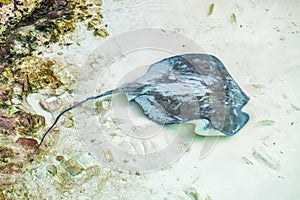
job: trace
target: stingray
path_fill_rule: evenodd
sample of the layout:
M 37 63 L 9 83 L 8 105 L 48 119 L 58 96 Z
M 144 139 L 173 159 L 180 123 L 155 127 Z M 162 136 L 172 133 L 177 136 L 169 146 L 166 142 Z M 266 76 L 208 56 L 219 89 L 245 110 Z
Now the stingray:
M 225 67 L 219 59 L 214 56 L 206 54 L 184 54 L 166 58 L 151 65 L 145 75 L 137 79 L 133 82 L 127 83 L 118 88 L 103 93 L 96 96 L 89 97 L 61 112 L 50 127 L 44 134 L 36 148 L 36 151 L 41 146 L 45 138 L 59 120 L 65 113 L 74 109 L 86 102 L 118 93 L 124 93 L 127 97 L 128 101 L 134 101 L 140 106 L 147 117 L 154 122 L 161 124 L 175 124 L 204 119 L 208 121 L 205 129 L 212 129 L 217 130 L 226 135 L 231 136 L 235 134 L 246 124 L 249 119 L 249 115 L 241 111 L 249 99 L 229 74 Z

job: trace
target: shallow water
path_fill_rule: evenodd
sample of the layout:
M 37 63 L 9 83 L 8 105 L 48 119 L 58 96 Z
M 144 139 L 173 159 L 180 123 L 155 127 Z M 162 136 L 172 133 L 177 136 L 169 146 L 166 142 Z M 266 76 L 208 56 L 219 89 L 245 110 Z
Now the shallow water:
M 219 57 L 237 82 L 250 98 L 249 103 L 245 106 L 244 110 L 249 113 L 251 118 L 247 125 L 234 137 L 219 139 L 208 155 L 200 160 L 199 152 L 205 147 L 203 138 L 197 137 L 189 151 L 167 169 L 158 171 L 145 175 L 147 180 L 143 183 L 152 190 L 151 199 L 187 199 L 187 188 L 194 188 L 203 198 L 208 196 L 214 199 L 280 199 L 284 198 L 293 199 L 299 198 L 300 194 L 296 187 L 300 183 L 298 178 L 300 161 L 298 160 L 300 144 L 298 137 L 299 125 L 300 94 L 296 88 L 300 83 L 299 77 L 300 73 L 299 48 L 299 1 L 244 1 L 224 3 L 220 1 L 209 2 L 189 1 L 115 1 L 113 2 L 104 2 L 103 9 L 109 32 L 113 35 L 136 28 L 152 27 L 161 28 L 177 31 L 191 38 L 207 52 Z M 211 15 L 207 16 L 208 9 L 211 3 L 214 3 L 214 9 Z M 234 12 L 236 19 L 236 23 L 231 19 Z
M 242 109 L 250 115 L 250 119 L 246 126 L 233 137 L 210 137 L 196 136 L 193 132 L 194 128 L 189 125 L 178 127 L 171 127 L 167 130 L 146 120 L 138 108 L 124 101 L 124 96 L 117 96 L 100 105 L 100 112 L 96 109 L 95 102 L 90 102 L 74 112 L 75 128 L 60 127 L 60 133 L 49 137 L 57 139 L 51 150 L 39 168 L 33 173 L 35 184 L 31 183 L 33 188 L 39 186 L 49 192 L 49 198 L 78 199 L 201 199 L 225 200 L 234 199 L 298 199 L 300 195 L 298 188 L 300 184 L 300 142 L 299 138 L 300 94 L 298 87 L 300 83 L 300 61 L 299 57 L 300 31 L 300 1 L 248 1 L 224 2 L 219 0 L 215 2 L 190 0 L 186 1 L 156 0 L 116 0 L 103 2 L 104 23 L 108 25 L 109 38 L 135 29 L 156 28 L 182 34 L 200 46 L 199 51 L 217 56 L 224 64 L 234 79 L 250 98 L 249 103 Z M 74 45 L 64 49 L 63 61 L 74 67 L 79 75 L 73 87 L 74 91 L 73 100 L 75 102 L 132 80 L 142 74 L 153 61 L 177 53 L 180 44 L 175 41 L 172 49 L 153 48 L 150 43 L 150 47 L 124 53 L 121 47 L 117 49 L 114 59 L 104 61 L 97 48 L 107 39 L 96 39 L 88 32 L 79 28 L 77 32 L 80 46 Z M 63 154 L 66 158 L 75 159 L 87 170 L 76 178 L 64 177 L 69 182 L 61 183 L 61 179 L 51 177 L 45 174 L 45 169 L 57 154 Z M 90 142 L 97 133 L 104 134 L 108 146 L 113 146 L 125 153 L 114 158 L 106 148 L 103 154 L 99 155 Z M 115 168 L 128 169 L 126 158 L 138 155 L 145 155 L 153 152 L 158 154 L 155 158 L 144 159 L 142 164 L 134 167 L 134 171 L 130 173 L 110 169 Z M 38 107 L 39 93 L 29 97 L 29 103 L 35 108 L 36 112 L 46 114 Z M 152 131 L 161 136 L 155 137 L 151 134 L 152 140 L 140 140 Z M 208 17 L 208 9 L 213 2 L 215 7 Z M 60 46 L 53 46 L 53 52 L 63 51 Z M 56 192 L 61 190 L 60 184 L 64 185 L 66 194 Z M 67 105 L 71 98 L 67 94 L 68 98 L 62 97 Z M 148 169 L 142 172 L 149 163 L 154 164 Z M 47 123 L 54 119 L 47 114 Z M 171 146 L 173 151 L 161 152 Z M 99 141 L 95 140 L 93 145 L 100 145 Z M 147 125 L 151 131 L 144 131 Z M 103 50 L 108 56 L 111 52 Z M 137 42 L 128 40 L 129 44 Z M 176 145 L 178 140 L 182 146 Z

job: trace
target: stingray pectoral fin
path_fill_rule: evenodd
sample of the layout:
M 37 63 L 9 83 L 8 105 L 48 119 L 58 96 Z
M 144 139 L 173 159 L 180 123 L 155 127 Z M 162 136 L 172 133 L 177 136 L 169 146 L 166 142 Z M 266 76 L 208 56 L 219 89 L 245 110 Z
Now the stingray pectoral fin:
M 167 112 L 165 110 L 163 106 L 157 102 L 156 98 L 154 96 L 150 95 L 141 95 L 134 98 L 134 101 L 140 105 L 144 112 L 151 120 L 156 122 L 160 124 L 168 124 L 179 123 L 178 120 L 177 120 Z
M 218 121 L 210 120 L 210 127 L 214 129 L 218 130 L 225 134 L 229 136 L 231 136 L 237 133 L 240 129 L 244 127 L 247 122 L 249 121 L 249 115 L 236 108 L 232 109 L 227 111 L 224 118 L 218 118 Z

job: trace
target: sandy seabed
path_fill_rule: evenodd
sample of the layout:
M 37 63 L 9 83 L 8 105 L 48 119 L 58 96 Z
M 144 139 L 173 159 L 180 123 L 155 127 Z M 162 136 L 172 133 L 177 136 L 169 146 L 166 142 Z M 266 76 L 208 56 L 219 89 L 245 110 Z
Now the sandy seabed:
M 254 1 L 248 0 L 226 2 L 222 1 L 172 0 L 117 0 L 103 2 L 102 11 L 110 38 L 124 32 L 142 28 L 159 28 L 181 33 L 200 45 L 204 51 L 220 58 L 234 79 L 251 99 L 244 109 L 250 116 L 250 120 L 240 132 L 232 137 L 219 139 L 205 158 L 199 158 L 205 141 L 204 137 L 197 137 L 186 153 L 178 160 L 167 167 L 148 173 L 134 174 L 112 170 L 97 164 L 96 160 L 89 155 L 75 128 L 69 129 L 62 127 L 60 133 L 48 137 L 59 137 L 59 142 L 49 149 L 49 153 L 37 167 L 27 175 L 29 191 L 43 194 L 44 198 L 83 199 L 209 199 L 218 200 L 241 199 L 287 199 L 294 200 L 299 199 L 300 171 L 300 146 L 299 133 L 300 105 L 299 101 L 300 69 L 299 49 L 300 39 L 300 2 L 296 0 L 282 1 Z M 71 46 L 63 50 L 65 62 L 75 66 L 82 66 L 92 53 L 106 39 L 96 39 L 79 27 L 76 32 L 80 41 L 80 46 Z M 48 124 L 53 120 L 50 114 L 40 109 L 37 103 L 41 98 L 37 93 L 27 99 L 39 114 L 46 116 Z M 53 165 L 66 171 L 54 176 L 48 173 L 53 171 Z M 54 158 L 58 155 L 64 155 L 65 159 L 71 161 L 61 164 Z M 78 162 L 83 168 L 83 172 L 76 172 Z M 53 46 L 53 52 L 61 51 L 58 46 Z M 70 172 L 70 166 L 75 166 L 74 170 Z M 213 10 L 209 11 L 213 2 Z

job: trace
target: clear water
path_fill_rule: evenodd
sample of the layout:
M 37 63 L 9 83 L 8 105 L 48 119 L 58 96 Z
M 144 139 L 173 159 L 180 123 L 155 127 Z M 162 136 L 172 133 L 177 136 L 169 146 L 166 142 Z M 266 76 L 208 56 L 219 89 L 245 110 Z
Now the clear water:
M 113 35 L 129 30 L 148 27 L 161 28 L 180 32 L 193 40 L 201 46 L 204 51 L 219 57 L 237 82 L 250 98 L 250 102 L 243 109 L 250 114 L 251 118 L 247 125 L 235 137 L 225 138 L 219 138 L 216 145 L 214 139 L 210 139 L 213 147 L 208 155 L 200 159 L 200 151 L 210 142 L 198 136 L 191 146 L 189 151 L 169 168 L 145 174 L 146 180 L 141 184 L 151 189 L 149 199 L 188 199 L 187 191 L 197 191 L 202 198 L 223 199 L 296 199 L 300 197 L 298 188 L 300 169 L 299 153 L 300 149 L 299 131 L 300 103 L 299 105 L 300 94 L 297 88 L 300 84 L 300 73 L 299 46 L 300 42 L 299 29 L 299 1 L 246 1 L 230 2 L 216 1 L 212 2 L 196 1 L 124 1 L 104 2 L 103 11 L 109 32 Z M 207 16 L 210 3 L 214 3 L 214 9 L 211 15 Z M 235 23 L 232 17 L 233 12 L 237 18 Z
M 156 160 L 150 157 L 144 161 L 155 165 L 150 172 L 142 173 L 139 167 L 137 173 L 117 172 L 110 169 L 116 165 L 105 165 L 106 161 L 117 160 L 127 166 L 123 159 L 129 156 L 159 152 L 175 140 L 171 133 L 151 142 L 128 141 L 128 131 L 135 127 L 145 127 L 148 122 L 143 119 L 137 108 L 123 101 L 121 95 L 101 106 L 105 111 L 100 118 L 93 101 L 74 112 L 75 120 L 79 134 L 74 134 L 75 130 L 65 130 L 55 151 L 63 152 L 70 157 L 77 158 L 86 168 L 100 164 L 101 175 L 93 176 L 97 172 L 91 172 L 90 178 L 81 179 L 80 186 L 73 186 L 75 191 L 63 198 L 92 199 L 209 199 L 219 200 L 240 199 L 287 199 L 294 200 L 299 199 L 300 171 L 300 141 L 299 137 L 300 97 L 300 61 L 299 57 L 300 31 L 300 2 L 295 0 L 283 1 L 236 1 L 226 2 L 219 0 L 215 1 L 179 0 L 116 0 L 103 2 L 104 23 L 108 25 L 107 29 L 112 37 L 124 32 L 145 28 L 157 28 L 182 34 L 201 47 L 201 51 L 217 56 L 224 64 L 234 79 L 251 99 L 244 109 L 250 116 L 250 120 L 244 128 L 233 137 L 207 137 L 192 135 L 195 127 L 183 127 L 188 136 L 180 138 L 186 148 L 175 148 L 177 155 L 167 163 L 161 161 L 175 154 L 159 154 Z M 174 43 L 173 49 L 154 49 L 140 50 L 131 52 L 130 56 L 126 56 L 107 61 L 108 68 L 101 68 L 101 57 L 97 49 L 104 41 L 92 37 L 87 33 L 78 30 L 81 36 L 81 47 L 66 50 L 66 62 L 77 65 L 82 78 L 77 80 L 74 87 L 76 92 L 75 101 L 115 86 L 144 72 L 147 65 L 158 57 L 174 54 L 174 48 L 180 45 L 177 40 L 169 41 Z M 98 152 L 91 146 L 91 133 L 96 134 L 105 131 L 107 141 L 127 153 L 113 158 L 110 151 L 101 150 L 103 153 L 97 157 Z M 149 129 L 146 133 L 136 132 L 146 135 L 150 132 L 164 133 L 161 127 L 148 123 Z M 108 113 L 111 107 L 120 105 L 111 111 L 121 122 L 115 121 Z M 213 2 L 215 7 L 208 17 L 208 9 Z M 57 187 L 47 186 L 54 196 Z M 84 188 L 85 192 L 79 194 L 75 188 Z M 130 118 L 131 123 L 128 128 L 126 118 Z M 51 183 L 50 179 L 46 177 L 42 180 Z M 85 126 L 84 133 L 79 126 Z M 137 42 L 128 40 L 129 44 Z M 123 53 L 121 47 L 118 55 Z M 107 126 L 101 128 L 102 122 Z M 93 145 L 101 144 L 94 141 Z M 91 152 L 94 158 L 87 153 Z M 130 113 L 124 117 L 125 112 Z

